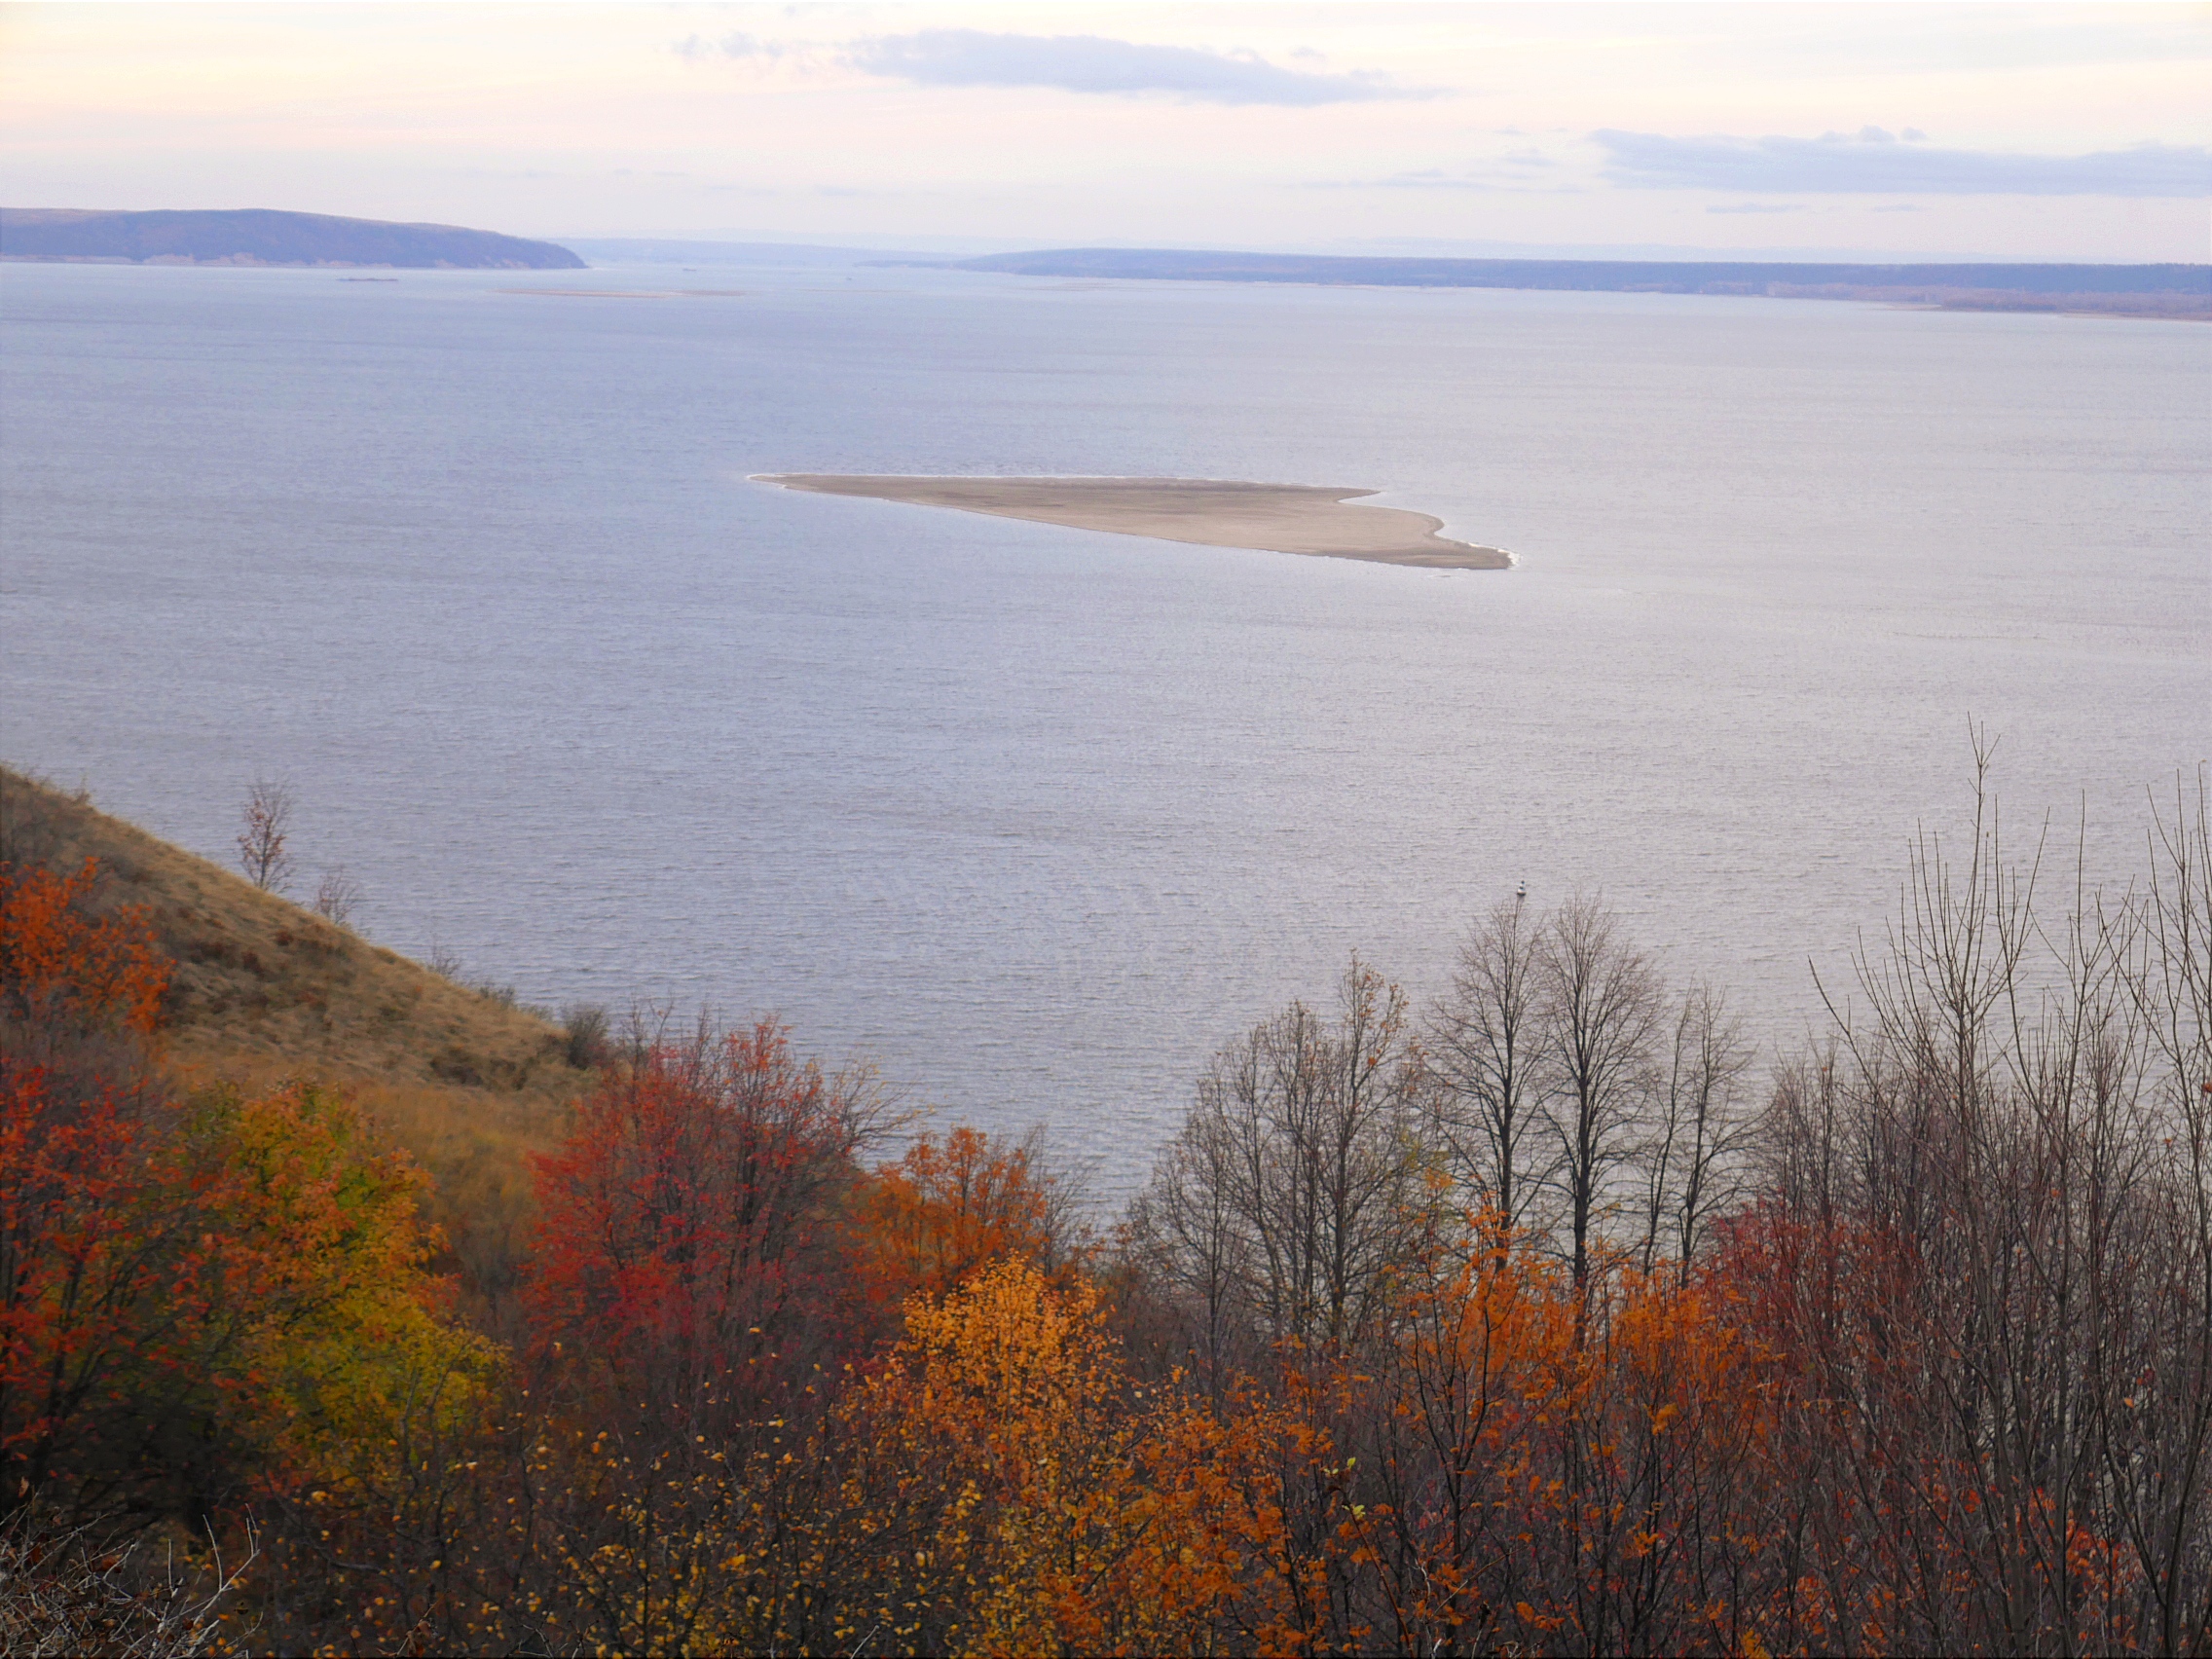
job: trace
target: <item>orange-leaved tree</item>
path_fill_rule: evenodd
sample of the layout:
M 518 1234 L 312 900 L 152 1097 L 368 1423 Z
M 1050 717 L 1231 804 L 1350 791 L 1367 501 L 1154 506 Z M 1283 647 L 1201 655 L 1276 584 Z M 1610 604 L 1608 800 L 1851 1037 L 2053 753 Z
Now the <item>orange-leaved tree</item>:
M 1063 1185 L 1041 1166 L 1035 1134 L 1015 1140 L 961 1125 L 940 1140 L 922 1134 L 899 1161 L 881 1166 L 859 1193 L 855 1206 L 854 1271 L 862 1284 L 877 1302 L 895 1308 L 915 1292 L 940 1297 L 974 1271 L 1015 1255 L 1033 1261 L 1064 1287 L 1079 1270 L 1086 1251 L 1067 1216 Z
M 1648 1274 L 1623 1265 L 1589 1286 L 1605 1305 L 1589 1322 L 1577 1356 L 1584 1368 L 1582 1389 L 1544 1418 L 1533 1440 L 1537 1457 L 1562 1472 L 1558 1501 L 1538 1554 L 1546 1579 L 1544 1604 L 1585 1651 L 1760 1651 L 1775 1634 L 1773 1602 L 1760 1593 L 1782 1448 L 1768 1353 L 1748 1322 L 1733 1283 L 1710 1267 L 1694 1268 L 1686 1283 L 1675 1264 L 1659 1262 Z
M 1511 1228 L 1499 1209 L 1471 1212 L 1454 1225 L 1433 1214 L 1423 1218 L 1399 1289 L 1394 1344 L 1379 1350 L 1364 1368 L 1367 1382 L 1347 1427 L 1348 1454 L 1368 1467 L 1346 1528 L 1373 1570 L 1378 1622 L 1402 1651 L 1468 1652 L 1530 1640 L 1531 1627 L 1519 1608 L 1547 1600 L 1535 1577 L 1531 1530 L 1556 1525 L 1548 1509 L 1557 1470 L 1539 1465 L 1530 1439 L 1541 1421 L 1572 1410 L 1586 1393 L 1587 1366 L 1577 1352 L 1572 1290 L 1533 1237 Z
M 1431 1206 L 1411 1218 L 1386 1338 L 1345 1359 L 1307 1355 L 1286 1371 L 1287 1405 L 1304 1434 L 1306 1456 L 1283 1462 L 1284 1546 L 1274 1566 L 1291 1617 L 1261 1636 L 1267 1645 L 1320 1651 L 1350 1647 L 1445 1654 L 1495 1651 L 1753 1651 L 1786 1624 L 1773 1618 L 1766 1543 L 1777 1483 L 1779 1421 L 1768 1358 L 1732 1285 L 1701 1264 L 1686 1280 L 1671 1262 L 1639 1272 L 1617 1252 L 1596 1252 L 1581 1281 L 1493 1208 L 1447 1219 Z
M 126 907 L 101 916 L 91 905 L 99 881 L 97 862 L 88 859 L 74 873 L 62 874 L 41 866 L 0 866 L 0 1014 L 12 1052 L 32 1040 L 55 1041 L 102 1033 L 129 1033 L 143 1039 L 154 1032 L 169 974 L 143 907 Z

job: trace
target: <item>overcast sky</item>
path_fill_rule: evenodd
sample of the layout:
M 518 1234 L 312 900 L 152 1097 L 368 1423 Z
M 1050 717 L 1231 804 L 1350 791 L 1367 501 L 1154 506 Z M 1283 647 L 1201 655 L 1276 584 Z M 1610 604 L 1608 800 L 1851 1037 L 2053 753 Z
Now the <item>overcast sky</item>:
M 2212 7 L 2200 5 L 17 5 L 0 8 L 0 200 L 13 206 L 261 206 L 463 224 L 533 236 L 726 235 L 1050 246 L 1104 243 L 1315 249 L 1523 246 L 1845 250 L 2110 260 L 2206 260 L 2212 170 Z

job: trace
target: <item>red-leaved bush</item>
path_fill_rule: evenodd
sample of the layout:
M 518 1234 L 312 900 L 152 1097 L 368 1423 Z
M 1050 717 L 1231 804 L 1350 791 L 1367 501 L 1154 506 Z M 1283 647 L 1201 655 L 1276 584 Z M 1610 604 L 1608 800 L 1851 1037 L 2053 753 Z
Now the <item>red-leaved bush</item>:
M 765 1383 L 771 1359 L 816 1353 L 836 1333 L 836 1204 L 859 1172 L 857 1155 L 885 1125 L 884 1100 L 869 1073 L 830 1073 L 793 1056 L 785 1027 L 764 1019 L 746 1032 L 651 1049 L 607 1078 L 579 1109 L 574 1130 L 559 1151 L 535 1161 L 540 1206 L 535 1264 L 525 1294 L 540 1348 L 597 1371 L 601 1382 L 672 1399 L 696 1399 L 702 1391 L 751 1393 L 747 1379 Z

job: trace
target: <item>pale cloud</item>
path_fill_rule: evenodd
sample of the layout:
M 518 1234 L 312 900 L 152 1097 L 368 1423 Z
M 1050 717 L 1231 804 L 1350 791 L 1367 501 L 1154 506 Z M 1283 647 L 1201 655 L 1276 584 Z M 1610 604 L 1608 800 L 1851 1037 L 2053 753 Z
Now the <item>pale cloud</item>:
M 870 75 L 927 86 L 957 88 L 1043 88 L 1101 95 L 1163 94 L 1189 102 L 1303 107 L 1434 95 L 1370 72 L 1335 73 L 1284 68 L 1249 53 L 1226 54 L 1181 46 L 1142 44 L 1095 36 L 1035 36 L 962 29 L 933 29 L 905 35 L 873 37 L 854 43 L 842 55 L 847 65 Z
M 798 50 L 786 43 L 737 30 L 711 41 L 695 33 L 673 45 L 671 51 L 689 63 L 709 61 L 719 55 L 728 58 L 777 60 L 795 55 Z
M 1980 196 L 2080 196 L 2184 199 L 2212 195 L 2212 149 L 2153 143 L 2070 157 L 1937 148 L 1912 128 L 1903 139 L 1875 126 L 1854 134 L 1826 133 L 1818 138 L 1708 136 L 1687 138 L 1607 129 L 1591 134 L 1608 157 L 1603 173 L 1611 183 L 1633 189 L 1751 191 L 1767 193 Z
M 1541 246 L 1765 246 L 1783 233 L 1901 253 L 2202 261 L 2212 110 L 2202 95 L 2212 15 L 2201 5 L 1835 7 L 1650 5 L 1144 6 L 1079 0 L 1015 9 L 996 0 L 788 6 L 777 3 L 702 6 L 543 4 L 529 11 L 470 5 L 196 6 L 23 5 L 0 11 L 0 198 L 67 206 L 200 207 L 228 201 L 554 237 L 719 235 L 735 219 L 768 240 L 977 238 L 997 245 L 1171 242 L 1316 248 L 1337 239 L 1466 237 Z M 1795 215 L 1706 211 L 1792 203 Z M 1862 134 L 1878 119 L 1895 143 Z
M 2201 7 L 2168 4 L 2133 6 L 2103 0 L 2091 8 L 1994 6 L 1972 8 L 1926 6 L 1885 8 L 1878 20 L 1858 29 L 1793 25 L 1789 8 L 1770 8 L 1785 35 L 1768 43 L 1778 67 L 1794 59 L 1799 71 L 1927 76 L 2083 70 L 2130 65 L 2200 62 L 2212 54 Z
M 865 36 L 840 43 L 782 40 L 737 30 L 712 39 L 695 33 L 672 44 L 670 51 L 689 64 L 728 59 L 791 69 L 810 78 L 853 73 L 927 87 L 1043 89 L 1104 96 L 1161 95 L 1185 103 L 1246 106 L 1309 107 L 1439 96 L 1436 91 L 1408 87 L 1379 72 L 1339 73 L 1278 66 L 1253 51 L 1222 52 L 1178 45 L 1145 44 L 1090 35 L 1040 36 L 942 27 L 899 35 Z M 1287 53 L 1293 60 L 1319 64 L 1326 58 L 1308 47 Z
M 1477 170 L 1449 172 L 1439 169 L 1419 169 L 1372 178 L 1315 179 L 1300 181 L 1300 188 L 1334 190 L 1385 190 L 1484 192 L 1504 195 L 1575 195 L 1584 193 L 1584 186 L 1569 184 L 1539 184 L 1524 174 Z
M 1741 214 L 1757 215 L 1800 212 L 1805 210 L 1801 204 L 1789 204 L 1746 203 L 1710 205 L 1704 210 L 1711 214 L 1736 215 Z
M 1492 192 L 1505 194 L 1579 194 L 1585 187 L 1580 183 L 1562 182 L 1559 160 L 1531 144 L 1491 156 L 1471 158 L 1453 167 L 1405 168 L 1378 176 L 1305 180 L 1302 187 L 1322 189 Z

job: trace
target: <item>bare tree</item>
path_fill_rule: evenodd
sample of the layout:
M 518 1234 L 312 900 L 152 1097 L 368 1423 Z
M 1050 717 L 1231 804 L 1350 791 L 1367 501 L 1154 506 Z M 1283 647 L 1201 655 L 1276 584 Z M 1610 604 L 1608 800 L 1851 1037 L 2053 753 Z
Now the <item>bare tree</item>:
M 1557 1183 L 1565 1202 L 1571 1270 L 1577 1286 L 1587 1282 L 1592 1233 L 1616 1173 L 1635 1149 L 1637 1124 L 1652 1088 L 1651 1069 L 1661 1021 L 1662 986 L 1656 971 L 1644 956 L 1620 939 L 1615 916 L 1596 898 L 1577 897 L 1560 909 L 1546 927 L 1541 972 L 1541 1018 L 1553 1085 L 1544 1111 L 1557 1141 Z
M 1757 1134 L 1753 1147 L 1758 1186 L 1781 1201 L 1789 1214 L 1807 1218 L 1824 1230 L 1831 1225 L 1840 1200 L 1842 1166 L 1848 1160 L 1846 1104 L 1841 1095 L 1840 1041 L 1831 1034 L 1818 1045 L 1778 1064 L 1769 1097 L 1757 1120 Z
M 294 803 L 288 785 L 255 777 L 241 811 L 241 826 L 235 839 L 240 864 L 246 877 L 263 890 L 280 891 L 293 866 L 285 845 Z
M 1222 1051 L 1203 1075 L 1187 1124 L 1164 1156 L 1135 1219 L 1153 1262 L 1185 1300 L 1195 1346 L 1208 1360 L 1286 1343 L 1343 1352 L 1357 1344 L 1384 1314 L 1391 1265 L 1417 1235 L 1408 1218 L 1428 1199 L 1425 1156 L 1419 1134 L 1418 1074 L 1410 1049 L 1404 994 L 1355 959 L 1340 984 L 1339 1016 L 1331 1022 L 1298 1002 Z
M 313 904 L 314 911 L 340 927 L 350 927 L 350 919 L 363 898 L 361 886 L 342 865 L 325 870 L 318 884 Z
M 1728 1011 L 1723 995 L 1701 983 L 1684 993 L 1676 1014 L 1668 1068 L 1656 1097 L 1656 1119 L 1642 1157 L 1644 1186 L 1642 1268 L 1648 1273 L 1659 1250 L 1671 1240 L 1684 1284 L 1707 1220 L 1732 1203 L 1737 1191 L 1736 1158 L 1749 1126 L 1739 1096 L 1754 1056 L 1739 1019 Z
M 1540 1021 L 1542 930 L 1528 917 L 1524 900 L 1501 902 L 1481 921 L 1458 952 L 1450 989 L 1424 1021 L 1430 1073 L 1436 1088 L 1436 1133 L 1463 1175 L 1512 1227 L 1525 1220 L 1545 1168 L 1533 1166 L 1530 1131 L 1542 1106 L 1546 1071 Z
M 1143 1282 L 1162 1288 L 1169 1325 L 1183 1328 L 1175 1346 L 1188 1351 L 1196 1373 L 1211 1389 L 1253 1364 L 1264 1339 L 1245 1315 L 1257 1250 L 1239 1198 L 1240 1161 L 1234 1135 L 1202 1082 L 1199 1102 L 1160 1160 L 1151 1183 L 1130 1206 L 1128 1235 Z
M 2041 844 L 2026 866 L 2009 864 L 2003 851 L 1999 808 L 1987 783 L 1995 747 L 1978 729 L 1974 734 L 1973 826 L 1964 866 L 1947 857 L 1940 836 L 1923 830 L 1915 837 L 1899 912 L 1880 955 L 1858 951 L 1854 963 L 1858 984 L 1869 1007 L 1871 1021 L 1858 1027 L 1828 1004 L 1846 1042 L 1859 1047 L 1869 1032 L 1879 1047 L 1860 1055 L 1862 1065 L 1899 1064 L 1925 1080 L 1937 1081 L 1960 1126 L 1971 1128 L 1992 1095 L 2004 1057 L 1996 1017 L 2018 990 L 2021 964 L 2034 940 L 2033 895 L 2042 858 Z
M 2143 1341 L 2129 1357 L 2154 1386 L 2120 1401 L 2139 1421 L 2148 1418 L 2159 1432 L 2123 1437 L 2107 1452 L 2110 1477 L 2124 1497 L 2125 1529 L 2149 1591 L 2158 1651 L 2203 1651 L 2212 1641 L 2212 804 L 2201 765 L 2191 788 L 2178 776 L 2171 819 L 2154 802 L 2149 879 L 2134 905 L 2122 974 L 2152 1058 L 2156 1122 L 2168 1171 L 2157 1230 L 2163 1247 L 2132 1299 L 2144 1307 Z
M 1988 780 L 1990 748 L 1976 733 L 1972 842 L 1915 837 L 1900 909 L 1883 951 L 1860 953 L 1856 995 L 1825 1049 L 1782 1073 L 1768 1120 L 1767 1297 L 1787 1316 L 1770 1339 L 1795 1369 L 1789 1441 L 1805 1469 L 1788 1530 L 1814 1545 L 1795 1574 L 1842 1609 L 1854 1601 L 1885 1620 L 1891 1645 L 1925 1650 L 2202 1652 L 2212 1641 L 2212 855 L 2202 783 L 2155 817 L 2149 871 L 2121 898 L 2098 896 L 2078 851 L 2072 904 L 2054 921 L 2036 912 L 2040 844 L 2023 863 L 2007 859 Z

